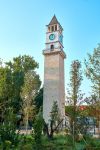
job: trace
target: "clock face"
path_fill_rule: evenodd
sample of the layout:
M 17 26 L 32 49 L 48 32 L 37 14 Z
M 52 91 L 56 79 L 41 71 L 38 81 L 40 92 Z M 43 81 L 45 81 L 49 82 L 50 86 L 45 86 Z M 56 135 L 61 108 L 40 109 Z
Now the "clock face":
M 63 36 L 61 34 L 59 37 L 59 40 L 62 44 L 63 42 Z
M 54 40 L 55 39 L 55 35 L 53 34 L 52 33 L 49 37 L 50 40 Z

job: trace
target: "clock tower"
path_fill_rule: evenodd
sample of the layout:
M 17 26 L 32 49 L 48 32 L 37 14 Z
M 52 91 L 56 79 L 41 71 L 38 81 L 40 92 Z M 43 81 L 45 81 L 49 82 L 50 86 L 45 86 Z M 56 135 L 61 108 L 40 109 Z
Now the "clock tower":
M 54 15 L 52 19 L 48 25 L 47 24 L 46 41 L 46 46 L 44 50 L 43 49 L 44 61 L 44 83 L 43 100 L 43 117 L 46 123 L 49 123 L 50 119 L 50 115 L 54 101 L 58 101 L 57 102 L 58 105 L 60 118 L 63 119 L 65 118 L 65 94 L 64 77 L 64 60 L 66 57 L 66 55 L 64 51 L 63 50 L 63 29 L 62 27 L 58 21 L 55 15 Z

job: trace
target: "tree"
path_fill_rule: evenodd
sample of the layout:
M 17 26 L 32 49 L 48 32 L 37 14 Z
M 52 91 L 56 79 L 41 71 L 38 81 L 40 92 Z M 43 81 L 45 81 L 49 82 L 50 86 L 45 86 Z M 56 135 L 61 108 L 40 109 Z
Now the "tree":
M 24 56 L 20 56 L 13 58 L 13 61 L 6 62 L 7 69 L 8 68 L 9 68 L 12 74 L 12 84 L 13 88 L 12 86 L 13 90 L 12 97 L 11 101 L 12 101 L 11 105 L 13 106 L 14 110 L 14 112 L 18 114 L 21 108 L 22 104 L 22 100 L 20 95 L 21 89 L 24 83 L 24 77 L 27 72 L 31 70 L 33 70 L 33 71 L 37 68 L 38 68 L 39 65 L 38 64 L 34 59 L 33 57 L 26 55 L 22 55 Z
M 100 126 L 100 43 L 97 48 L 95 48 L 92 55 L 90 54 L 88 54 L 88 60 L 85 60 L 85 67 L 86 65 L 85 73 L 88 79 L 90 79 L 92 83 L 92 93 L 91 98 L 88 99 L 90 103 L 91 104 L 93 109 L 95 109 L 95 116 L 98 120 L 98 124 L 99 128 L 98 126 L 99 131 L 98 131 L 100 134 L 100 128 L 99 130 Z
M 27 134 L 28 124 L 29 119 L 30 117 L 32 121 L 33 119 L 34 107 L 33 102 L 37 92 L 39 89 L 41 83 L 38 75 L 33 71 L 30 71 L 25 74 L 24 82 L 24 86 L 23 84 L 21 93 L 22 101 L 22 105 L 23 103 L 22 108 L 24 116 L 24 119 L 26 128 L 26 132 Z
M 7 110 L 7 109 L 11 103 L 12 93 L 13 93 L 12 82 L 12 77 L 10 69 L 6 67 L 0 66 L 0 121 L 3 121 L 5 117 L 4 116 Z
M 57 131 L 59 127 L 63 121 L 63 119 L 60 119 L 59 110 L 57 101 L 54 101 L 51 112 L 50 118 L 50 122 L 49 126 L 48 124 L 44 122 L 44 132 L 46 132 L 48 139 L 53 139 L 53 135 L 55 131 Z
M 14 149 L 17 144 L 18 146 L 19 140 L 19 133 L 16 133 L 16 124 L 17 120 L 16 116 L 13 112 L 13 110 L 10 106 L 9 108 L 5 108 L 7 109 L 6 113 L 7 113 L 5 116 L 5 118 L 3 122 L 4 123 L 0 123 L 0 145 L 2 145 L 2 149 L 7 149 L 6 144 L 4 143 L 8 142 L 10 144 L 10 148 L 8 149 L 12 149 L 12 146 Z
M 35 120 L 33 125 L 34 131 L 34 136 L 36 147 L 35 149 L 38 150 L 42 149 L 42 146 L 41 148 L 42 144 L 41 146 L 42 142 L 42 134 L 44 119 L 43 121 L 43 116 L 41 110 L 42 109 L 40 109 L 38 114 L 35 116 Z
M 22 99 L 20 94 L 22 89 L 22 87 L 24 83 L 25 74 L 29 71 L 34 71 L 37 67 L 38 69 L 38 64 L 34 59 L 34 58 L 30 56 L 24 55 L 25 56 L 21 56 L 13 58 L 13 61 L 8 61 L 10 62 L 3 63 L 1 59 L 0 60 L 0 121 L 4 122 L 3 121 L 5 117 L 4 116 L 5 113 L 9 107 L 13 108 L 13 112 L 17 115 L 20 113 L 22 106 Z
M 70 120 L 70 128 L 71 126 L 70 130 L 73 137 L 73 145 L 76 137 L 75 135 L 77 135 L 77 117 L 79 116 L 79 112 L 77 108 L 77 104 L 78 104 L 81 99 L 82 101 L 83 96 L 84 95 L 80 93 L 80 89 L 82 78 L 81 64 L 78 60 L 74 60 L 71 65 L 70 78 L 69 88 L 68 92 L 67 99 L 70 103 L 68 104 L 72 105 L 71 110 L 71 112 L 68 112 L 68 113 Z
M 42 108 L 43 104 L 43 88 L 41 88 L 37 93 L 35 99 L 34 98 L 34 103 L 36 107 L 37 112 L 39 112 L 40 108 Z
M 60 119 L 59 115 L 60 117 L 58 105 L 57 101 L 54 101 L 53 104 L 50 116 L 51 121 L 53 122 L 53 126 L 56 126 L 56 124 Z
M 92 92 L 96 95 L 97 99 L 100 99 L 100 43 L 97 48 L 94 49 L 93 54 L 94 55 L 88 54 L 88 60 L 85 59 L 85 64 L 86 70 L 85 68 L 86 76 L 89 77 L 87 78 L 91 80 L 92 84 L 92 89 L 93 91 Z

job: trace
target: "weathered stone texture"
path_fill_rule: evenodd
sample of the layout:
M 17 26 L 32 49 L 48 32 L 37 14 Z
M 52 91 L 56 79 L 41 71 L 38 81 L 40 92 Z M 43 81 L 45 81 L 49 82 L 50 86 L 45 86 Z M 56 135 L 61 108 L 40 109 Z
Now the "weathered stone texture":
M 52 108 L 53 102 L 53 101 L 57 101 L 58 103 L 58 105 L 61 117 L 62 119 L 65 115 L 65 101 L 64 84 L 64 59 L 61 55 L 60 53 L 56 53 L 58 54 L 54 54 L 46 55 L 44 54 L 45 58 L 44 56 L 45 61 L 44 62 L 44 87 L 43 104 L 43 116 L 46 122 L 48 122 L 50 118 L 50 113 Z

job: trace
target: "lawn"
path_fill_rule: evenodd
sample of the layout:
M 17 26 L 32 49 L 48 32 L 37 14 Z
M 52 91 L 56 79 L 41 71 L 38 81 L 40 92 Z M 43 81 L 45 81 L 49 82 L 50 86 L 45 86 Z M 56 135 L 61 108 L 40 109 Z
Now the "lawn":
M 96 139 L 93 139 L 89 137 L 88 136 L 86 140 L 87 144 L 87 146 L 83 139 L 80 141 L 75 143 L 75 147 L 73 147 L 72 140 L 71 136 L 68 135 L 56 134 L 52 140 L 47 140 L 49 139 L 45 136 L 42 136 L 42 143 L 40 147 L 38 149 L 35 143 L 35 141 L 32 135 L 21 135 L 19 140 L 20 141 L 17 146 L 18 147 L 14 147 L 10 146 L 10 142 L 8 141 L 6 141 L 6 146 L 8 143 L 7 149 L 4 150 L 100 150 L 100 140 Z M 0 150 L 2 150 L 2 148 L 0 148 Z
M 87 138 L 86 140 L 88 141 L 87 145 L 86 144 L 83 140 L 80 141 L 75 143 L 75 147 L 73 147 L 72 142 L 73 144 L 72 139 L 68 134 L 67 136 L 65 135 L 57 134 L 57 136 L 56 134 L 52 140 L 48 140 L 46 136 L 43 136 L 42 139 L 42 144 L 40 149 L 37 150 L 99 150 L 100 150 L 100 141 L 96 139 L 92 139 L 88 137 Z M 26 136 L 26 139 L 23 146 L 21 147 L 24 147 L 20 150 L 36 150 L 35 143 L 34 139 L 32 139 L 32 136 Z M 87 149 L 85 148 L 87 147 Z

